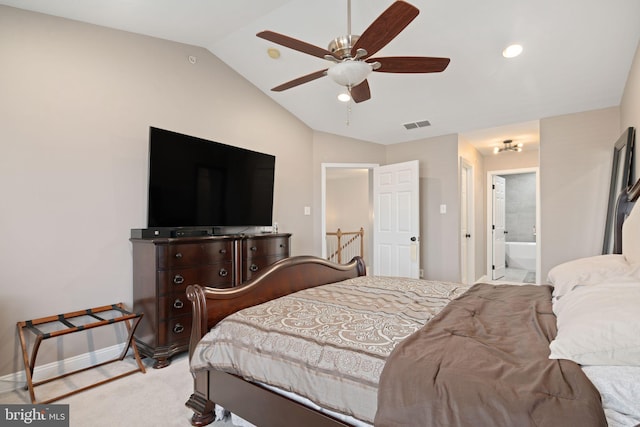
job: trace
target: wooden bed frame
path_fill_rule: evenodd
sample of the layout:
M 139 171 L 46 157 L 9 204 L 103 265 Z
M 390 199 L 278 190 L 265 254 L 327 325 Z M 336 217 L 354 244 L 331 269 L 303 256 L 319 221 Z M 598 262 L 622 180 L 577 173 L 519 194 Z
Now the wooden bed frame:
M 366 269 L 363 259 L 357 256 L 348 264 L 338 265 L 320 258 L 309 256 L 298 256 L 281 260 L 266 269 L 259 277 L 240 287 L 228 289 L 217 289 L 192 285 L 187 288 L 187 295 L 193 306 L 193 318 L 190 342 L 190 359 L 197 344 L 207 331 L 225 317 L 239 310 L 271 300 L 304 289 L 366 275 Z M 214 401 L 228 410 L 261 427 L 271 427 L 302 426 L 309 427 L 350 426 L 343 422 L 258 385 L 244 380 L 237 376 L 219 371 L 212 370 L 199 372 L 194 375 L 194 392 L 185 405 L 194 411 L 191 423 L 195 426 L 204 426 L 214 421 Z
M 206 332 L 226 316 L 239 310 L 254 305 L 307 288 L 340 281 L 366 274 L 364 262 L 360 257 L 354 258 L 349 264 L 339 265 L 311 256 L 300 256 L 281 260 L 267 269 L 257 278 L 243 286 L 230 289 L 203 288 L 197 285 L 187 287 L 187 295 L 193 305 L 193 320 L 190 344 L 190 358 L 197 344 Z M 315 410 L 256 384 L 248 382 L 237 376 L 214 370 L 197 372 L 194 376 L 194 392 L 185 405 L 194 411 L 191 423 L 195 426 L 205 426 L 214 420 L 214 402 L 260 427 L 324 427 L 349 426 L 349 424 Z M 622 224 L 640 196 L 640 179 L 634 185 L 621 192 L 617 202 L 614 253 L 622 253 Z

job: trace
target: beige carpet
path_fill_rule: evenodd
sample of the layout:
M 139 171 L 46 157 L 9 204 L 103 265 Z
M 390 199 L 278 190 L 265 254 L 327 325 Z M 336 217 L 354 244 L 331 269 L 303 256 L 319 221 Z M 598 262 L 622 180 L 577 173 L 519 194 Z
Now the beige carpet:
M 139 372 L 51 403 L 56 404 L 69 404 L 70 427 L 84 427 L 90 425 L 94 427 L 132 426 L 149 427 L 189 427 L 192 412 L 184 405 L 192 392 L 192 378 L 188 369 L 188 359 L 186 353 L 173 358 L 171 366 L 161 369 L 152 369 L 150 359 L 143 359 L 147 368 L 145 375 Z M 131 357 L 124 361 L 107 365 L 44 385 L 35 388 L 37 400 L 42 400 L 91 383 L 100 378 L 106 378 L 116 372 L 131 370 L 135 363 Z M 13 392 L 0 394 L 0 404 L 31 404 L 28 391 L 20 389 Z M 210 425 L 216 427 L 232 427 L 230 422 L 219 421 Z

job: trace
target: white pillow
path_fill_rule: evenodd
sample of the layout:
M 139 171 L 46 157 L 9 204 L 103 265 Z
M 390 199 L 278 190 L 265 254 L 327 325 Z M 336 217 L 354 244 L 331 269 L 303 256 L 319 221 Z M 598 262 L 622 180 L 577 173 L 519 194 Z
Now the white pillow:
M 556 300 L 570 291 L 577 285 L 588 285 L 626 281 L 640 281 L 640 270 L 639 266 L 632 266 L 625 258 L 625 256 L 617 254 L 607 254 L 573 260 L 556 266 L 551 269 L 548 274 L 548 282 L 554 286 L 553 296 Z
M 557 317 L 558 334 L 550 345 L 550 359 L 568 359 L 583 365 L 621 365 L 640 366 L 640 282 L 602 284 L 597 286 L 579 286 L 565 295 L 554 304 L 553 310 Z

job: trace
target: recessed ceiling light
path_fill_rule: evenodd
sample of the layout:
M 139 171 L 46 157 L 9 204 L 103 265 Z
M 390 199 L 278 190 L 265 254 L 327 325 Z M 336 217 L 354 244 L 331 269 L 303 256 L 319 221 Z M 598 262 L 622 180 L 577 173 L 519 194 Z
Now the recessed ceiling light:
M 280 57 L 280 53 L 278 49 L 274 48 L 269 48 L 267 51 L 269 57 L 273 59 L 277 59 Z
M 513 58 L 518 56 L 522 53 L 523 49 L 522 45 L 516 44 L 512 44 L 504 49 L 501 54 L 506 58 Z
M 347 93 L 343 92 L 338 95 L 338 100 L 342 102 L 349 102 L 351 99 L 350 95 Z

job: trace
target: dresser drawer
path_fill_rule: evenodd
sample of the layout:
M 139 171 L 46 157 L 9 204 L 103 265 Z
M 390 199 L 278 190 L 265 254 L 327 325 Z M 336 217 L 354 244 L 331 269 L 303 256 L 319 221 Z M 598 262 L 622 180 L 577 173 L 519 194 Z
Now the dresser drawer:
M 202 249 L 201 244 L 194 243 L 190 244 L 171 244 L 158 246 L 157 254 L 158 260 L 158 269 L 162 270 L 166 270 L 174 268 L 180 268 L 199 265 L 202 261 Z
M 188 343 L 190 337 L 192 320 L 192 316 L 184 316 L 176 318 L 172 318 L 160 321 L 158 327 L 160 345 L 175 345 L 181 343 Z
M 187 268 L 162 271 L 157 271 L 157 278 L 158 287 L 157 291 L 159 296 L 162 296 L 172 294 L 182 294 L 186 295 L 186 289 L 188 285 L 194 284 L 198 284 L 199 278 L 199 268 Z
M 158 318 L 164 320 L 187 315 L 191 316 L 192 310 L 191 302 L 187 299 L 186 294 L 184 295 L 177 294 L 158 298 L 157 306 L 158 310 Z
M 233 269 L 233 264 L 229 262 L 197 267 L 179 269 L 175 269 L 157 272 L 158 280 L 158 294 L 161 296 L 172 294 L 176 294 L 185 295 L 187 286 L 194 284 L 198 284 L 202 286 L 219 287 L 230 287 L 234 284 Z
M 248 259 L 254 257 L 258 257 L 270 255 L 281 255 L 288 256 L 289 252 L 289 237 L 271 237 L 269 238 L 248 238 L 243 243 L 243 258 Z
M 243 262 L 243 281 L 249 280 L 256 276 L 266 267 L 267 267 L 281 259 L 286 258 L 286 256 L 272 256 L 254 257 Z
M 225 262 L 223 263 L 219 263 L 214 265 L 201 268 L 198 285 L 219 288 L 228 288 L 233 287 L 235 282 L 232 262 Z
M 233 241 L 214 241 L 212 242 L 204 243 L 202 246 L 202 262 L 205 264 L 214 264 L 224 262 L 233 262 Z

